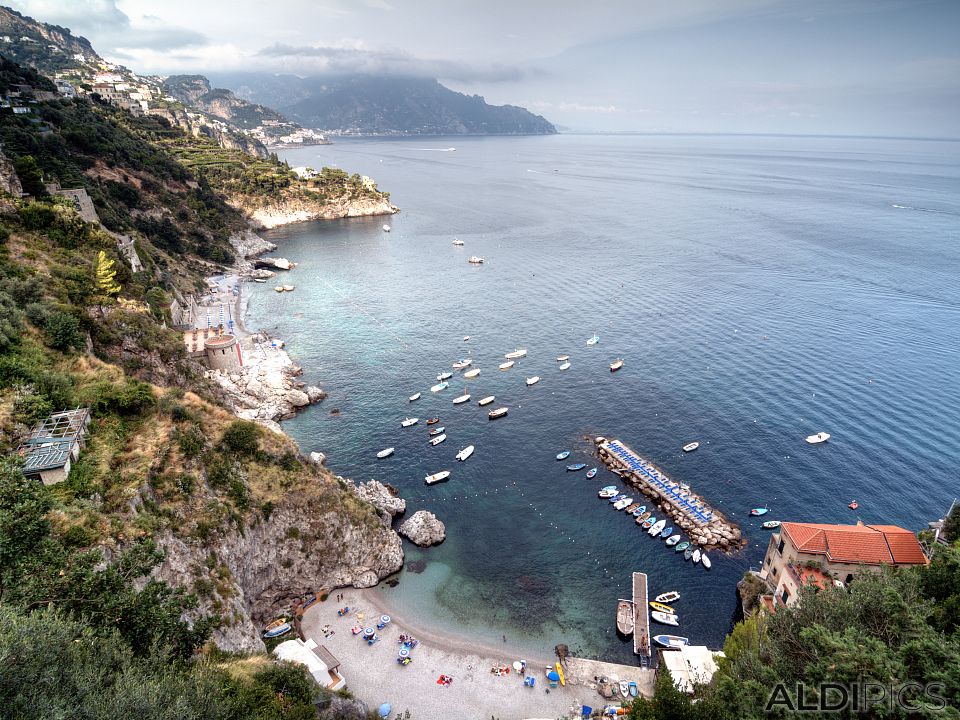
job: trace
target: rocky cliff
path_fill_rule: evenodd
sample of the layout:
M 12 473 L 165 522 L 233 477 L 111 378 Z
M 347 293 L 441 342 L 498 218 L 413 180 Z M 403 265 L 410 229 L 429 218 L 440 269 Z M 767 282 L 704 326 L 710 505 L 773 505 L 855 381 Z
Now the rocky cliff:
M 255 226 L 261 228 L 271 228 L 295 222 L 352 217 L 387 215 L 398 213 L 400 209 L 384 198 L 369 198 L 353 199 L 347 195 L 322 202 L 314 201 L 307 197 L 293 198 L 280 202 L 258 207 L 245 207 L 241 204 L 233 205 L 245 212 Z
M 22 192 L 22 187 L 19 179 L 10 160 L 0 151 L 0 193 L 7 193 L 11 195 L 15 198 L 18 198 Z

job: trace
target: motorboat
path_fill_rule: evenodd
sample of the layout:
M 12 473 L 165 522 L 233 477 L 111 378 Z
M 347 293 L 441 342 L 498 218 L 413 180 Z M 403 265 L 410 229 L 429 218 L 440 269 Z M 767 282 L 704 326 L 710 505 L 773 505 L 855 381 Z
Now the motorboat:
M 664 528 L 666 524 L 666 519 L 661 519 L 654 523 L 648 530 L 648 534 L 651 536 L 655 536 L 659 534 Z
M 463 341 L 466 342 L 470 340 L 471 339 L 469 335 L 467 335 L 463 337 Z
M 438 445 L 446 440 L 446 434 L 439 434 L 428 441 L 433 446 Z
M 689 541 L 681 541 L 675 548 L 675 552 L 685 552 L 689 549 L 690 543 Z
M 699 563 L 702 558 L 702 551 L 698 548 L 692 553 L 691 559 L 693 563 Z
M 754 508 L 750 510 L 750 516 L 762 516 L 768 513 L 769 509 L 765 507 L 760 508 Z
M 674 546 L 682 540 L 682 535 L 678 534 L 674 534 L 667 538 L 665 544 L 670 547 Z
M 594 334 L 593 336 L 586 341 L 586 345 L 591 346 L 595 345 L 599 342 L 600 338 L 597 334 Z
M 683 446 L 682 449 L 685 453 L 688 453 L 696 450 L 699 446 L 699 442 L 692 442 Z
M 468 259 L 468 263 L 473 264 L 483 264 L 484 262 L 484 258 L 479 256 L 472 256 Z
M 706 569 L 711 569 L 712 563 L 706 552 L 703 552 L 700 559 L 701 563 Z
M 408 427 L 416 424 L 419 422 L 419 418 L 413 417 L 415 418 L 407 418 L 401 421 L 401 427 Z
M 450 471 L 441 471 L 434 474 L 429 475 L 425 477 L 425 485 L 431 485 L 447 480 L 450 476 Z
M 817 444 L 825 442 L 830 439 L 831 435 L 827 433 L 823 432 L 819 432 L 814 435 L 806 436 L 806 442 L 810 444 Z
M 628 636 L 633 633 L 635 626 L 635 620 L 633 603 L 629 600 L 619 599 L 617 609 L 617 629 L 620 634 Z
M 560 365 L 559 366 L 559 370 L 563 371 L 568 369 L 572 366 L 570 362 L 565 362 Z
M 663 624 L 674 626 L 679 626 L 678 616 L 657 611 L 653 611 L 651 614 L 651 618 L 656 622 Z
M 562 451 L 556 455 L 556 457 L 557 461 L 566 459 L 571 453 L 571 451 L 567 450 L 563 451 Z
M 459 461 L 464 461 L 470 457 L 474 453 L 475 447 L 474 445 L 469 445 L 456 454 L 456 459 Z
M 773 520 L 769 520 L 771 521 L 766 521 L 761 524 L 764 529 L 775 529 L 781 526 L 781 521 Z
M 564 362 L 569 361 L 570 357 L 569 355 L 561 355 L 556 358 L 557 362 Z
M 601 489 L 598 493 L 598 497 L 605 499 L 614 498 L 618 493 L 618 489 L 614 486 L 609 487 Z
M 453 372 L 443 372 L 438 374 L 436 378 L 439 381 L 444 381 L 449 379 L 453 377 Z
M 521 358 L 526 356 L 528 352 L 526 348 L 521 349 L 517 349 L 504 355 L 505 359 L 509 360 L 513 360 Z
M 624 363 L 623 359 L 618 358 L 614 362 L 610 364 L 610 371 L 615 372 L 622 368 Z
M 430 391 L 435 393 L 443 390 L 449 387 L 449 382 L 443 381 L 431 387 Z
M 601 491 L 605 491 L 610 490 L 616 491 L 617 490 L 617 486 L 613 485 L 609 485 L 602 488 L 601 487 Z
M 382 226 L 382 228 L 383 232 L 387 233 L 391 232 L 391 226 L 386 224 Z
M 515 362 L 511 360 L 499 364 L 499 369 L 503 371 L 508 370 L 514 366 Z
M 496 396 L 487 396 L 478 401 L 478 406 L 484 406 L 494 402 Z
M 452 241 L 452 245 L 457 246 L 464 246 L 464 241 L 457 238 L 456 238 Z
M 669 591 L 656 596 L 655 599 L 656 601 L 662 603 L 671 603 L 676 601 L 680 599 L 680 593 L 676 591 Z
M 429 425 L 433 425 L 439 422 L 440 418 L 438 417 L 434 417 L 427 420 L 426 419 L 426 423 L 429 427 Z
M 654 642 L 663 647 L 678 649 L 683 647 L 689 644 L 689 638 L 666 634 L 661 634 L 652 637 Z
M 394 453 L 395 447 L 390 447 L 380 451 L 376 454 L 377 458 L 382 459 L 388 457 Z
M 452 368 L 456 370 L 464 369 L 465 368 L 472 364 L 472 359 L 468 358 L 462 358 L 452 364 Z
M 422 393 L 418 392 L 408 398 L 410 402 L 412 402 L 417 400 L 421 398 L 421 394 Z
M 463 377 L 467 379 L 471 379 L 477 377 L 481 372 L 480 368 L 475 368 L 464 373 Z
M 672 607 L 666 604 L 662 603 L 658 601 L 650 601 L 649 605 L 651 609 L 669 614 L 676 614 Z
M 491 420 L 499 418 L 508 415 L 508 407 L 502 407 L 491 411 L 488 414 L 488 418 Z
M 443 434 L 445 430 L 445 426 L 441 426 L 433 429 L 429 432 L 429 436 L 434 437 L 438 435 Z
M 587 471 L 586 476 L 587 479 L 591 479 L 597 475 L 598 469 L 594 467 Z
M 576 463 L 565 466 L 567 471 L 578 471 L 583 469 L 587 465 L 584 463 Z
M 613 504 L 614 510 L 620 511 L 624 509 L 634 501 L 632 497 L 621 498 L 621 499 Z
M 614 504 L 627 497 L 626 493 L 618 493 L 613 496 L 609 498 L 610 504 Z
M 453 405 L 461 404 L 466 402 L 470 400 L 471 394 L 466 393 L 453 399 Z
M 541 377 L 537 376 L 536 376 L 531 377 L 526 379 L 526 384 L 527 386 L 531 386 L 539 382 Z

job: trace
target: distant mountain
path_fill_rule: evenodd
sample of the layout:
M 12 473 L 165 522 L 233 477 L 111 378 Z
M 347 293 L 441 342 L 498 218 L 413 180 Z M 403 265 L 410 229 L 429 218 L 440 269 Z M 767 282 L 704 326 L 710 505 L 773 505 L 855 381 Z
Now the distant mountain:
M 47 76 L 76 69 L 81 64 L 103 62 L 86 38 L 74 36 L 68 28 L 37 21 L 8 7 L 0 6 L 0 53 L 21 65 L 34 68 Z
M 239 96 L 275 107 L 288 116 L 306 126 L 334 134 L 417 135 L 496 134 L 554 134 L 557 129 L 544 118 L 515 105 L 494 106 L 487 104 L 482 96 L 471 96 L 453 91 L 433 79 L 367 75 L 298 77 L 291 75 L 236 73 L 216 76 L 218 82 L 232 88 Z

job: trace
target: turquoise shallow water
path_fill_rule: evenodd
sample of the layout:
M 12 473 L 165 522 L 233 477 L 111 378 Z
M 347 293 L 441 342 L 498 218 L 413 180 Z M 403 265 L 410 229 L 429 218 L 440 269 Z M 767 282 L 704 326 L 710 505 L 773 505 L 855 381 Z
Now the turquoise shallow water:
M 347 141 L 286 153 L 291 165 L 335 165 L 375 177 L 404 211 L 397 216 L 292 225 L 265 234 L 300 266 L 286 277 L 297 291 L 278 296 L 269 285 L 252 285 L 247 323 L 283 337 L 308 382 L 322 382 L 331 397 L 284 425 L 305 451 L 324 450 L 334 471 L 358 479 L 374 477 L 400 487 L 410 510 L 431 509 L 448 525 L 448 541 L 436 548 L 409 551 L 407 559 L 427 562 L 422 572 L 405 570 L 384 596 L 401 610 L 479 640 L 523 642 L 548 650 L 561 641 L 585 654 L 630 661 L 632 647 L 612 633 L 617 598 L 628 593 L 631 570 L 649 572 L 653 592 L 680 589 L 681 635 L 719 646 L 736 610 L 735 582 L 749 566 L 760 564 L 768 535 L 746 516 L 749 508 L 769 503 L 771 518 L 828 522 L 885 522 L 915 528 L 940 515 L 956 494 L 960 433 L 960 143 L 818 138 L 718 137 L 559 137 Z M 553 455 L 570 448 L 573 460 L 594 464 L 586 434 L 619 437 L 742 523 L 751 545 L 736 557 L 715 556 L 712 572 L 685 563 L 595 496 L 613 476 L 566 473 Z M 437 374 L 467 354 L 483 372 L 436 395 L 427 392 Z M 440 416 L 449 440 L 432 449 L 423 424 L 402 431 L 398 422 L 407 415 Z M 508 418 L 490 423 L 475 401 L 489 393 L 511 408 Z M 526 346 L 530 354 L 508 373 L 496 370 L 504 352 Z M 421 478 L 440 469 L 454 470 L 450 482 L 427 489 Z M 823 429 L 834 436 L 826 446 L 807 446 L 803 437 Z M 458 465 L 452 456 L 468 443 L 478 447 L 470 461 Z M 450 400 L 467 386 L 475 402 L 454 407 Z M 555 356 L 571 354 L 571 370 L 559 372 Z M 378 462 L 375 451 L 395 445 L 395 457 Z M 696 438 L 702 448 L 685 456 L 679 447 Z M 465 262 L 472 253 L 488 259 L 480 268 Z M 627 362 L 613 375 L 607 365 L 618 356 Z M 537 373 L 541 384 L 527 389 L 522 379 Z M 594 331 L 602 337 L 596 348 L 584 344 Z M 418 390 L 424 399 L 408 407 L 407 397 Z M 852 498 L 861 504 L 856 515 L 845 507 Z

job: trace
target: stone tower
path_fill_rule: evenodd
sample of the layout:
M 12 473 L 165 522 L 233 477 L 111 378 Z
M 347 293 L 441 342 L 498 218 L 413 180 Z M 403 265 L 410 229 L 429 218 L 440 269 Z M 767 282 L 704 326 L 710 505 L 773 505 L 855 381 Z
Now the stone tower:
M 227 371 L 242 366 L 241 348 L 235 336 L 227 334 L 209 338 L 204 342 L 204 349 L 208 366 L 212 369 Z

